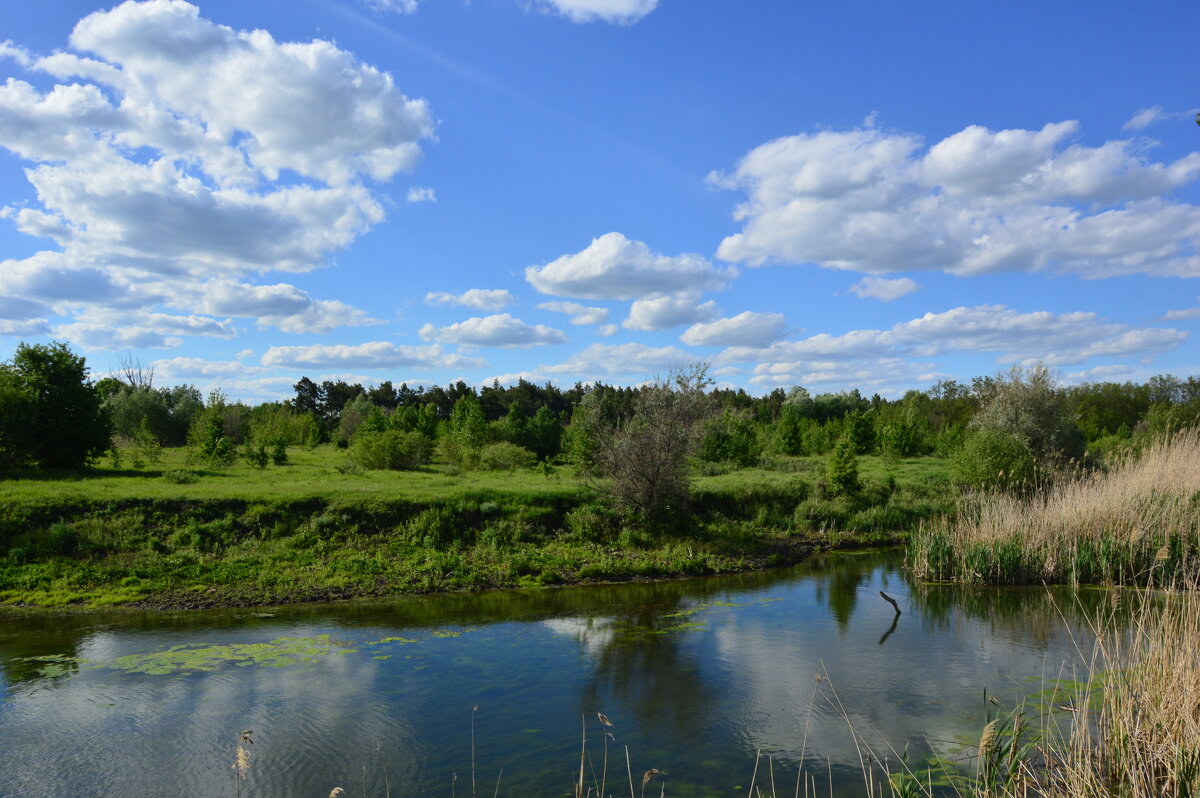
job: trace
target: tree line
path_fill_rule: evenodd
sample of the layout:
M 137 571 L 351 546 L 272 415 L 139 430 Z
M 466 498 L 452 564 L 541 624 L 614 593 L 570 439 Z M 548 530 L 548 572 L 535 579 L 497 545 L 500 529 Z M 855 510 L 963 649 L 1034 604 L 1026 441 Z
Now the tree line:
M 195 458 L 221 466 L 241 456 L 257 466 L 287 462 L 287 448 L 332 443 L 348 450 L 349 462 L 357 468 L 414 468 L 437 460 L 455 469 L 508 468 L 560 461 L 610 472 L 634 455 L 615 451 L 624 431 L 662 425 L 660 445 L 685 427 L 687 461 L 751 467 L 779 457 L 880 455 L 899 458 L 933 455 L 958 458 L 964 483 L 1017 483 L 1052 465 L 1098 457 L 1174 428 L 1195 425 L 1200 419 L 1200 378 L 1159 375 L 1143 383 L 1096 382 L 1061 388 L 1043 367 L 959 382 L 948 379 L 893 400 L 854 391 L 816 394 L 798 385 L 756 397 L 741 389 L 713 388 L 704 373 L 693 370 L 637 387 L 577 383 L 567 389 L 520 380 L 514 385 L 396 386 L 389 381 L 373 386 L 300 378 L 291 399 L 249 406 L 214 390 L 206 396 L 192 385 L 154 386 L 152 373 L 130 364 L 119 374 L 92 382 L 85 361 L 64 343 L 19 346 L 11 361 L 0 365 L 0 470 L 85 467 L 107 453 L 152 463 L 161 447 L 188 446 Z M 978 473 L 972 473 L 971 462 L 990 464 Z

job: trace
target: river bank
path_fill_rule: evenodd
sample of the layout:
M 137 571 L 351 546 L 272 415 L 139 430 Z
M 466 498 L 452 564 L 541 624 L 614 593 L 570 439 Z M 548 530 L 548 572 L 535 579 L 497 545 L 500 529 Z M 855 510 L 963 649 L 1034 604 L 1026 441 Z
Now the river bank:
M 0 484 L 0 603 L 25 606 L 91 608 L 127 606 L 165 609 L 280 604 L 447 591 L 681 577 L 745 571 L 794 563 L 816 550 L 896 542 L 921 521 L 952 510 L 954 500 L 943 462 L 931 458 L 893 462 L 863 457 L 864 489 L 854 497 L 828 498 L 820 487 L 820 464 L 797 457 L 778 470 L 748 469 L 695 478 L 692 507 L 674 528 L 649 531 L 625 525 L 605 504 L 602 495 L 566 470 L 466 473 L 433 468 L 418 472 L 339 472 L 336 450 L 330 450 L 296 452 L 287 468 L 198 472 L 172 461 L 141 471 L 98 470 L 88 475 L 8 480 Z

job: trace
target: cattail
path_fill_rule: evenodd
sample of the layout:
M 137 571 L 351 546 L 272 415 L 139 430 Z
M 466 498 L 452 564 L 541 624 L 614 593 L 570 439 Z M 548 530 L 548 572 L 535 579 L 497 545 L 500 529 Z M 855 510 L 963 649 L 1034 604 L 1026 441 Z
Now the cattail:
M 247 775 L 250 767 L 250 760 L 248 752 L 244 747 L 238 746 L 236 754 L 236 766 L 239 776 L 243 778 Z
M 344 794 L 344 789 L 340 787 L 336 787 L 329 793 L 328 798 L 338 798 Z
M 651 779 L 657 776 L 661 775 L 661 772 L 657 769 L 650 769 L 644 772 L 642 783 L 643 788 Z
M 998 720 L 991 720 L 985 727 L 981 736 L 979 747 L 979 755 L 981 759 L 986 759 L 995 745 L 997 730 Z
M 609 727 L 613 727 L 614 725 L 605 714 L 601 712 L 597 712 L 598 719 L 604 726 Z

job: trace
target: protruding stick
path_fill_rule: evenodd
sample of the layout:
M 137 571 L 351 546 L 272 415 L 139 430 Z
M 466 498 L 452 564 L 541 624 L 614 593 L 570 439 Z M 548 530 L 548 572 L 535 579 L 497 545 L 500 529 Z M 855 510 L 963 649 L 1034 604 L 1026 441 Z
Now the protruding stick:
M 892 598 L 882 591 L 878 591 L 881 597 L 892 605 L 895 611 L 896 615 L 901 615 L 901 610 L 896 601 Z

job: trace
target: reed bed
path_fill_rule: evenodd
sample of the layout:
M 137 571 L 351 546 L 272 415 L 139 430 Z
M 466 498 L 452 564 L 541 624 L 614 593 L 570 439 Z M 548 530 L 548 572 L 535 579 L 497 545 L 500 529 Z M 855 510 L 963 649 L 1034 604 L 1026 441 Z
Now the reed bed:
M 1152 444 L 1138 456 L 1131 455 L 1111 468 L 1061 480 L 1030 498 L 997 492 L 964 496 L 955 517 L 923 525 L 909 538 L 908 565 L 918 579 L 995 584 L 1116 584 L 1197 586 L 1200 581 L 1200 430 L 1190 429 Z
M 1120 621 L 1116 610 L 1095 621 L 1095 646 L 1076 664 L 1087 672 L 1083 682 L 1065 682 L 1043 693 L 1037 710 L 1027 715 L 1025 706 L 995 712 L 981 730 L 979 743 L 966 763 L 935 762 L 917 767 L 863 768 L 868 794 L 882 798 L 914 798 L 953 795 L 975 798 L 1178 798 L 1200 796 L 1200 649 L 1196 644 L 1200 629 L 1200 593 L 1188 591 L 1166 595 L 1145 593 L 1132 629 Z M 887 761 L 888 757 L 869 750 L 860 742 L 864 762 Z

